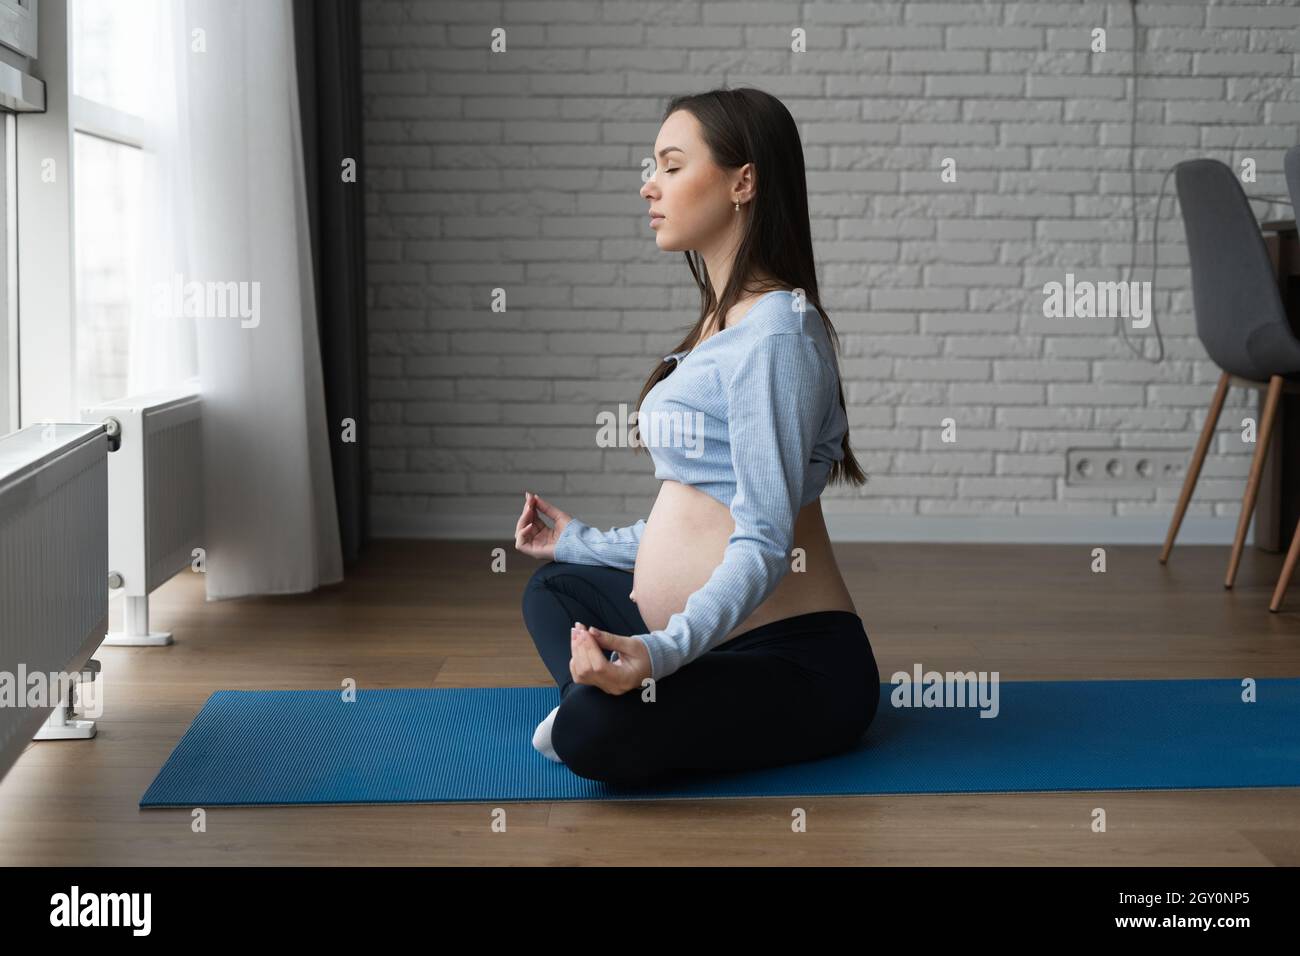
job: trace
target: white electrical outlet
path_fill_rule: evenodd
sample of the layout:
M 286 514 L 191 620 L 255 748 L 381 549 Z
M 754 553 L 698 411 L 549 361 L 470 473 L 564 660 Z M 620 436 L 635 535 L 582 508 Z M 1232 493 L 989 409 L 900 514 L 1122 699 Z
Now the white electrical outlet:
M 1192 450 L 1159 449 L 1076 448 L 1067 450 L 1066 471 L 1066 485 L 1147 486 L 1180 484 L 1184 479 Z

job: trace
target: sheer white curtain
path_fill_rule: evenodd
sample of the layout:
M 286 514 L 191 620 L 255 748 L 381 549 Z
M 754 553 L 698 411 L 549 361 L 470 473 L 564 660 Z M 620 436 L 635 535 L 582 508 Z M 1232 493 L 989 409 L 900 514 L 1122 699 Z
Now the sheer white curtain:
M 204 401 L 204 471 L 207 508 L 206 582 L 208 600 L 256 594 L 295 593 L 342 580 L 342 560 L 331 467 L 317 327 L 290 0 L 148 0 L 156 3 L 145 155 L 145 239 L 131 333 L 128 381 L 131 394 L 171 386 L 197 373 Z M 223 301 L 240 310 L 219 308 Z

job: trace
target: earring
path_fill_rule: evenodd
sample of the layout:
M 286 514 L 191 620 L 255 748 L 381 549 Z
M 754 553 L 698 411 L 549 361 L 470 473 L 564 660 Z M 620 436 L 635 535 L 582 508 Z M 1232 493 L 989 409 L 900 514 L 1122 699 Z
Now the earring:
M 740 208 L 740 206 L 739 201 L 735 202 L 735 211 L 738 212 Z

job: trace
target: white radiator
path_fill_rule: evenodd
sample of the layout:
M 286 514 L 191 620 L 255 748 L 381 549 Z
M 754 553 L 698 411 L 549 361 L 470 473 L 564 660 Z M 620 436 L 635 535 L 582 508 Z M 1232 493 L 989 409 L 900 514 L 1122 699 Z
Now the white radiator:
M 21 693 L 19 706 L 0 706 L 0 777 L 5 773 L 51 714 L 50 706 L 30 707 L 21 675 L 80 672 L 102 640 L 107 623 L 108 520 L 107 499 L 108 439 L 104 427 L 81 424 L 42 424 L 29 427 L 0 438 L 0 671 L 10 683 L 9 691 Z M 93 726 L 85 722 L 84 733 L 52 736 L 93 736 Z
M 83 409 L 83 421 L 107 424 L 110 442 L 119 443 L 108 459 L 109 541 L 109 585 L 124 589 L 123 630 L 106 635 L 105 645 L 156 645 L 172 643 L 171 633 L 149 631 L 148 594 L 192 562 L 196 548 L 202 547 L 204 526 L 201 399 L 194 386 L 188 386 L 136 396 Z

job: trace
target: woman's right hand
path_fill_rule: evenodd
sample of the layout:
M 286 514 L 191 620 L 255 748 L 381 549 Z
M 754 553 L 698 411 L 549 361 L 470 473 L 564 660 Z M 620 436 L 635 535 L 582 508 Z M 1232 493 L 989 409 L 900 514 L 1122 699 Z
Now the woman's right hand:
M 539 496 L 525 491 L 525 504 L 516 528 L 515 545 L 517 550 L 526 555 L 543 560 L 554 560 L 555 543 L 571 519 L 570 515 L 547 502 Z M 553 521 L 554 527 L 547 526 L 539 516 L 538 512 Z

